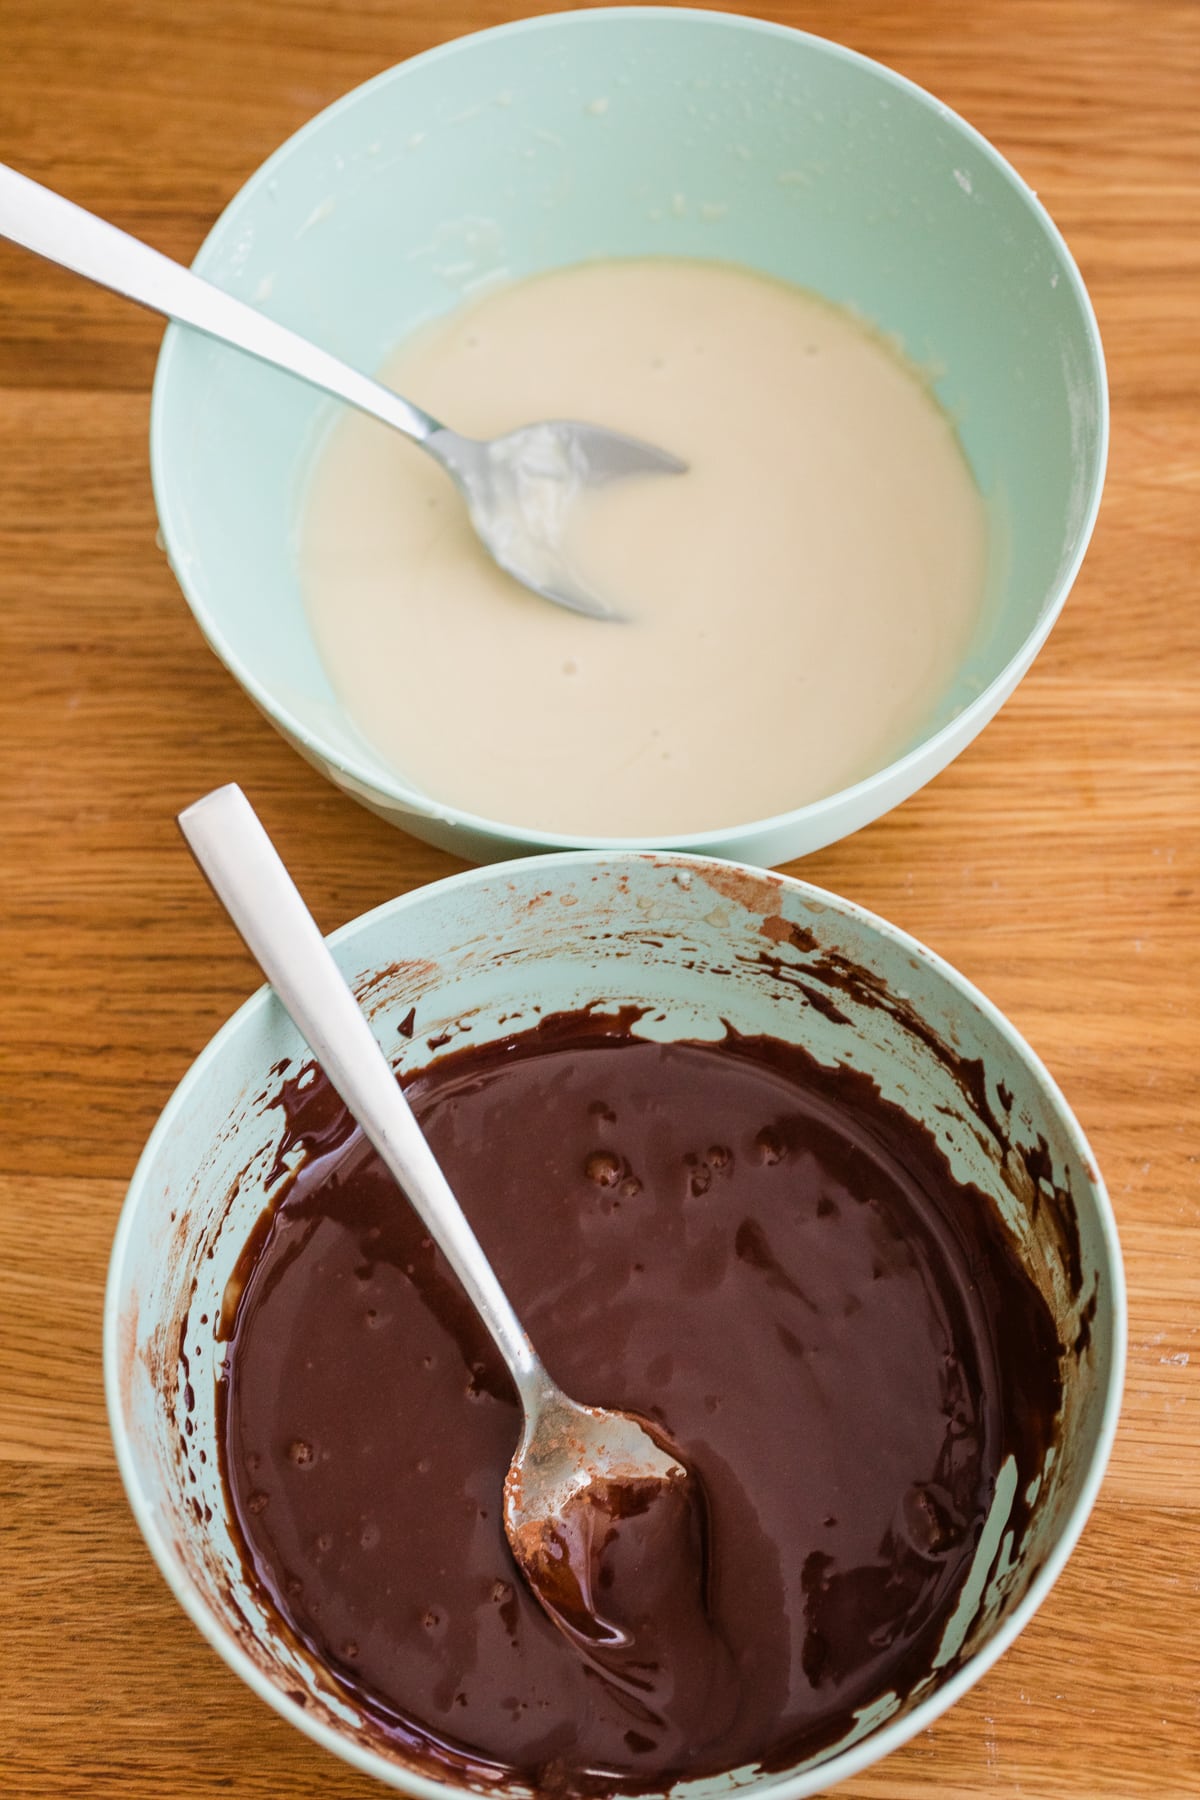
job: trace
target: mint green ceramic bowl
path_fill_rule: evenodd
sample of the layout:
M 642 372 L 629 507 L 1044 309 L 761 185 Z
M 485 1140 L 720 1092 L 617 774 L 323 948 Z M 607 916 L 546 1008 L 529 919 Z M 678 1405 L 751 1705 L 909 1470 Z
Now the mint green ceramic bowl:
M 915 791 L 975 736 L 1017 684 L 1051 629 L 1081 561 L 1098 507 L 1106 452 L 1108 402 L 1097 326 L 1077 270 L 1047 214 L 1010 166 L 968 125 L 905 79 L 834 44 L 765 22 L 671 7 L 581 11 L 521 22 L 449 43 L 381 75 L 320 114 L 265 163 L 227 208 L 196 259 L 202 274 L 370 371 L 408 330 L 455 305 L 474 284 L 600 257 L 669 254 L 733 261 L 801 284 L 857 309 L 933 371 L 996 521 L 997 564 L 988 613 L 973 653 L 920 742 L 851 788 L 783 815 L 659 842 L 769 864 L 806 853 L 857 829 Z M 294 561 L 296 517 L 308 461 L 329 404 L 297 382 L 175 326 L 164 340 L 154 391 L 151 443 L 154 486 L 167 554 L 206 638 L 240 683 L 295 747 L 341 787 L 400 826 L 473 859 L 576 844 L 608 849 L 618 840 L 558 835 L 465 814 L 405 785 L 366 745 L 342 713 L 308 632 Z
M 764 1033 L 804 1045 L 822 1063 L 856 1068 L 935 1137 L 960 1182 L 974 1184 L 997 1210 L 1057 1323 L 1063 1402 L 1056 1438 L 1020 1505 L 1012 1459 L 1003 1466 L 970 1572 L 939 1649 L 939 1669 L 908 1696 L 876 1695 L 844 1738 L 785 1770 L 744 1769 L 672 1789 L 675 1800 L 804 1800 L 853 1775 L 932 1723 L 1013 1641 L 1060 1573 L 1095 1498 L 1116 1429 L 1127 1329 L 1122 1264 L 1111 1208 L 1087 1143 L 1052 1078 L 1008 1022 L 965 979 L 900 931 L 845 901 L 795 880 L 704 858 L 583 851 L 466 872 L 395 899 L 337 932 L 331 946 L 396 1066 L 411 1070 L 463 1042 L 491 1043 L 536 1015 L 595 1003 L 645 1007 L 638 1031 L 664 1040 Z M 469 1786 L 405 1761 L 277 1622 L 246 1573 L 230 1534 L 217 1451 L 216 1376 L 225 1354 L 220 1317 L 239 1258 L 265 1203 L 284 1128 L 279 1085 L 308 1055 L 273 992 L 261 988 L 201 1053 L 159 1118 L 130 1186 L 113 1249 L 105 1308 L 105 1381 L 116 1452 L 133 1511 L 166 1580 L 200 1631 L 256 1693 L 317 1742 L 416 1800 L 474 1800 Z M 491 1800 L 532 1800 L 517 1781 Z

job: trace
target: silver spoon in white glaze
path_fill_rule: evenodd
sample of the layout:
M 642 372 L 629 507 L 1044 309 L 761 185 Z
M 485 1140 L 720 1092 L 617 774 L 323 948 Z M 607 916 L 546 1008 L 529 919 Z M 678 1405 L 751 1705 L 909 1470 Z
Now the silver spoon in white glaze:
M 481 1317 L 511 1374 L 524 1414 L 523 1431 L 504 1485 L 504 1523 L 513 1555 L 540 1603 L 568 1636 L 594 1636 L 597 1629 L 588 1566 L 592 1516 L 603 1523 L 628 1512 L 643 1514 L 660 1490 L 673 1517 L 691 1485 L 686 1467 L 629 1414 L 579 1405 L 560 1390 L 542 1364 L 455 1198 L 365 1017 L 268 835 L 240 788 L 233 784 L 214 791 L 179 814 L 179 824 L 194 857 L 323 1070 L 435 1240 Z
M 476 533 L 496 563 L 531 591 L 570 610 L 602 620 L 623 616 L 586 586 L 571 566 L 566 543 L 572 512 L 584 491 L 630 475 L 683 473 L 687 465 L 674 455 L 625 434 L 587 423 L 558 420 L 530 424 L 491 440 L 477 440 L 455 432 L 417 406 L 130 235 L 7 166 L 0 164 L 0 236 L 126 297 L 294 375 L 389 425 L 432 455 L 450 475 L 465 500 Z

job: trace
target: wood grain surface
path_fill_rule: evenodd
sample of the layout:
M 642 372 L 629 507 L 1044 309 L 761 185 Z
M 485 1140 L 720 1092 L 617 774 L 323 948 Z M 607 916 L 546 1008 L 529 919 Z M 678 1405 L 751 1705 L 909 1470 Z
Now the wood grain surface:
M 1072 245 L 1096 303 L 1109 360 L 1113 406 L 1111 470 L 1095 540 L 1062 621 L 1013 701 L 949 771 L 888 818 L 796 869 L 892 918 L 954 961 L 1008 1013 L 1058 1075 L 1099 1155 L 1117 1210 L 1131 1283 L 1131 1357 L 1123 1421 L 1102 1498 L 1066 1573 L 1022 1639 L 961 1703 L 902 1752 L 838 1791 L 867 1800 L 1008 1795 L 1168 1800 L 1200 1795 L 1200 953 L 1197 930 L 1200 849 L 1200 8 L 1190 0 L 910 0 L 883 4 L 777 3 L 773 14 L 883 59 L 972 119 L 1038 190 Z M 258 805 L 326 929 L 457 865 L 360 811 L 293 756 L 207 652 L 156 546 L 146 444 L 149 389 L 161 327 L 154 319 L 0 243 L 0 1664 L 0 1795 L 18 1797 L 366 1796 L 382 1791 L 300 1737 L 252 1696 L 200 1640 L 154 1570 L 120 1491 L 102 1408 L 100 1322 L 106 1259 L 125 1185 L 153 1120 L 190 1061 L 257 979 L 178 841 L 174 813 L 212 785 L 238 778 Z M 500 0 L 0 0 L 0 156 L 187 260 L 219 209 L 269 150 L 318 108 L 375 71 L 449 36 L 517 15 Z

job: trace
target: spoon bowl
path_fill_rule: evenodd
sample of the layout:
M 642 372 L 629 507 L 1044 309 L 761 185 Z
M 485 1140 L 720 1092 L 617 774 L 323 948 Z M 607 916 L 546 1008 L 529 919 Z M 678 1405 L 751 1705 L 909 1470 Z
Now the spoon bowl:
M 503 1513 L 507 1539 L 527 1582 L 548 1615 L 568 1637 L 590 1644 L 628 1646 L 628 1634 L 604 1618 L 593 1577 L 606 1535 L 623 1516 L 643 1514 L 655 1502 L 654 1490 L 688 1484 L 687 1468 L 629 1414 L 578 1405 L 550 1383 L 544 1394 L 526 1406 L 524 1433 L 505 1480 Z
M 471 439 L 443 428 L 427 440 L 426 446 L 452 476 L 464 496 L 474 528 L 498 564 L 527 587 L 567 609 L 595 618 L 618 620 L 624 615 L 587 587 L 573 567 L 567 543 L 572 514 L 584 491 L 629 476 L 653 473 L 684 473 L 687 466 L 682 460 L 636 438 L 588 424 L 558 420 L 523 427 L 487 442 Z

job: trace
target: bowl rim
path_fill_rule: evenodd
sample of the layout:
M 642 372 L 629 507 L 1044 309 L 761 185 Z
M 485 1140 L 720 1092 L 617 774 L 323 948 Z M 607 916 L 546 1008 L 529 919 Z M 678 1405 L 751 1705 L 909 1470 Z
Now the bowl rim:
M 234 653 L 184 558 L 171 559 L 177 512 L 171 501 L 168 390 L 188 327 L 170 322 L 163 336 L 152 386 L 149 440 L 151 481 L 162 537 L 177 582 L 210 648 L 269 720 L 324 768 L 336 770 L 350 792 L 388 809 L 546 852 L 573 848 L 690 850 L 717 854 L 732 841 L 809 826 L 818 842 L 834 841 L 848 833 L 835 825 L 842 812 L 856 813 L 882 787 L 902 786 L 911 794 L 985 726 L 1037 656 L 1062 611 L 1092 537 L 1104 487 L 1109 449 L 1110 411 L 1106 364 L 1095 310 L 1075 260 L 1047 209 L 1013 166 L 975 127 L 925 88 L 882 63 L 829 38 L 756 17 L 689 6 L 623 5 L 544 14 L 512 21 L 448 39 L 361 82 L 305 122 L 253 170 L 224 207 L 198 249 L 191 266 L 202 275 L 233 213 L 269 182 L 276 167 L 341 113 L 351 110 L 364 95 L 400 79 L 410 69 L 463 53 L 495 37 L 589 28 L 595 21 L 697 24 L 806 43 L 814 53 L 872 74 L 961 134 L 964 144 L 1005 180 L 1030 213 L 1054 251 L 1085 326 L 1090 380 L 1098 403 L 1096 453 L 1086 501 L 1076 524 L 1070 554 L 1063 559 L 1033 626 L 994 677 L 950 719 L 883 766 L 831 794 L 775 814 L 691 832 L 636 837 L 557 832 L 505 822 L 455 806 L 411 786 L 377 759 L 370 764 L 349 750 L 332 748 Z
M 860 905 L 804 880 L 723 859 L 680 853 L 652 853 L 627 847 L 615 852 L 582 849 L 532 860 L 522 858 L 468 869 L 403 893 L 344 924 L 326 939 L 332 948 L 350 944 L 374 923 L 419 912 L 428 897 L 452 890 L 459 894 L 484 885 L 542 881 L 548 873 L 649 864 L 699 875 L 717 869 L 726 885 L 732 868 L 760 885 L 787 889 L 874 934 L 896 953 L 915 956 L 991 1026 L 1020 1060 L 1063 1127 L 1086 1175 L 1103 1246 L 1106 1295 L 1101 1296 L 1111 1315 L 1112 1355 L 1091 1462 L 1053 1544 L 1019 1603 L 988 1639 L 945 1681 L 908 1713 L 884 1723 L 810 1771 L 756 1777 L 728 1790 L 729 1797 L 752 1793 L 756 1800 L 808 1800 L 873 1765 L 931 1725 L 984 1675 L 1024 1629 L 1059 1577 L 1095 1504 L 1115 1438 L 1124 1382 L 1128 1331 L 1126 1282 L 1114 1210 L 1090 1144 L 1055 1079 L 1010 1020 L 956 968 L 906 931 Z M 153 1166 L 177 1119 L 215 1064 L 251 1021 L 274 1002 L 273 989 L 264 984 L 238 1008 L 195 1058 L 167 1101 L 142 1151 L 124 1199 L 109 1262 L 103 1310 L 103 1368 L 106 1406 L 116 1459 L 131 1511 L 167 1585 L 200 1633 L 250 1689 L 305 1735 L 356 1768 L 421 1800 L 480 1800 L 479 1790 L 453 1781 L 442 1782 L 393 1762 L 308 1713 L 270 1680 L 221 1620 L 200 1599 L 140 1483 L 125 1419 L 121 1373 L 124 1268 Z M 687 1798 L 687 1783 L 672 1792 Z

